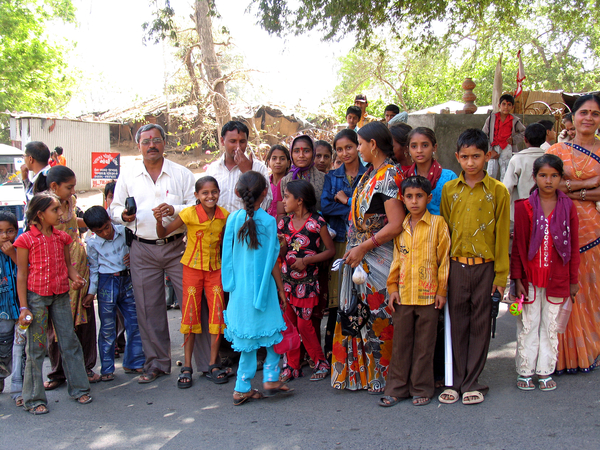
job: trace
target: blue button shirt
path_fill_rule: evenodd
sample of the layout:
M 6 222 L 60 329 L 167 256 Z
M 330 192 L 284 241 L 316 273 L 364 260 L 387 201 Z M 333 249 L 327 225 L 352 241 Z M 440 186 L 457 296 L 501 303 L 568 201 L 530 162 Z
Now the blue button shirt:
M 94 234 L 86 239 L 88 258 L 90 266 L 90 276 L 88 294 L 97 294 L 99 273 L 107 274 L 108 273 L 116 273 L 127 269 L 123 259 L 129 252 L 129 248 L 126 244 L 125 237 L 125 230 L 122 225 L 112 224 L 115 233 L 112 240 L 106 240 Z

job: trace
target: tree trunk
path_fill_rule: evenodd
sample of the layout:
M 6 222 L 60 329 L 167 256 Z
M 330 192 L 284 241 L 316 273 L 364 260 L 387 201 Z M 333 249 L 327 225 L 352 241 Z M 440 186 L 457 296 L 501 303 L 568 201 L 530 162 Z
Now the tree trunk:
M 195 20 L 196 30 L 200 40 L 200 46 L 202 57 L 202 61 L 205 71 L 207 79 L 212 89 L 212 101 L 217 121 L 219 134 L 223 125 L 231 119 L 229 104 L 225 88 L 225 84 L 217 56 L 215 50 L 212 31 L 212 22 L 208 0 L 195 0 Z

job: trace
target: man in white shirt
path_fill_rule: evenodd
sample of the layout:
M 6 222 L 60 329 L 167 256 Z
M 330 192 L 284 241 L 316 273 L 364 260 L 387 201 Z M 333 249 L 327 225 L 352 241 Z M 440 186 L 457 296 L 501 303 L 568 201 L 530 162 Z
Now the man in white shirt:
M 229 121 L 222 128 L 220 141 L 225 150 L 221 157 L 209 165 L 206 174 L 214 177 L 218 182 L 220 190 L 218 205 L 224 208 L 231 213 L 245 207 L 242 201 L 235 193 L 235 187 L 241 174 L 251 170 L 261 173 L 269 183 L 268 171 L 266 165 L 251 154 L 246 156 L 249 131 L 244 123 L 237 121 Z M 267 196 L 260 206 L 267 211 L 272 201 L 272 193 L 269 187 Z
M 25 189 L 26 199 L 28 203 L 35 194 L 49 189 L 46 185 L 45 178 L 51 167 L 48 163 L 50 156 L 50 151 L 45 143 L 38 141 L 34 141 L 26 144 L 24 158 L 25 164 L 22 165 L 21 170 L 22 178 Z
M 136 134 L 136 141 L 144 159 L 130 169 L 122 172 L 115 187 L 114 198 L 110 208 L 114 221 L 125 225 L 133 234 L 130 253 L 130 268 L 142 345 L 146 358 L 144 373 L 139 377 L 138 383 L 150 383 L 159 376 L 170 373 L 171 367 L 170 342 L 165 295 L 165 273 L 169 276 L 181 303 L 182 287 L 182 266 L 180 260 L 185 248 L 183 238 L 185 227 L 181 227 L 163 239 L 159 239 L 156 230 L 155 210 L 162 212 L 163 224 L 171 223 L 184 207 L 195 204 L 194 190 L 195 178 L 190 170 L 164 158 L 165 132 L 159 125 L 149 124 L 140 128 Z M 131 213 L 124 208 L 127 197 L 135 198 L 137 212 Z M 209 341 L 201 338 L 203 350 Z M 211 339 L 206 332 L 201 337 Z

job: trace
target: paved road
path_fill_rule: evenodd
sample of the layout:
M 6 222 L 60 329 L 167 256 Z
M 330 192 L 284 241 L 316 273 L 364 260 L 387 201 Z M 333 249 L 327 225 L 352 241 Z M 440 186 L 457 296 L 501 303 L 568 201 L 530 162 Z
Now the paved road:
M 173 365 L 173 373 L 148 385 L 139 385 L 133 376 L 123 374 L 119 359 L 115 382 L 92 385 L 94 403 L 80 406 L 69 398 L 65 386 L 48 393 L 50 415 L 33 416 L 16 407 L 7 393 L 0 394 L 0 449 L 42 448 L 47 449 L 233 449 L 457 449 L 525 449 L 600 448 L 600 372 L 558 377 L 558 390 L 551 392 L 522 392 L 516 388 L 513 356 L 515 351 L 515 320 L 503 306 L 496 339 L 492 340 L 490 354 L 483 378 L 492 386 L 484 404 L 473 406 L 439 404 L 437 400 L 426 406 L 415 407 L 407 401 L 387 410 L 376 405 L 377 397 L 361 392 L 336 391 L 326 382 L 312 382 L 306 377 L 289 383 L 297 390 L 291 397 L 266 399 L 236 407 L 232 405 L 233 382 L 218 386 L 194 373 L 194 387 L 181 391 L 175 386 L 177 366 Z M 178 332 L 179 311 L 168 311 L 173 343 L 173 360 L 182 359 L 181 336 Z M 253 387 L 261 388 L 259 378 Z

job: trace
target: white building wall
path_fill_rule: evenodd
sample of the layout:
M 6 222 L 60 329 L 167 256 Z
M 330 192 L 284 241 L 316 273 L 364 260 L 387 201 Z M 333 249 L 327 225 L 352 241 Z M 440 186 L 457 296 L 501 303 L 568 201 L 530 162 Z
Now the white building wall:
M 17 136 L 10 135 L 12 140 L 20 140 L 23 151 L 26 144 L 32 141 L 43 141 L 51 151 L 57 146 L 63 147 L 67 166 L 73 170 L 77 177 L 77 190 L 91 190 L 92 152 L 110 152 L 110 132 L 108 123 L 87 122 L 57 119 L 27 118 L 23 117 L 17 119 L 11 118 L 11 124 L 15 120 L 17 125 L 15 129 Z M 13 130 L 11 126 L 11 135 Z

